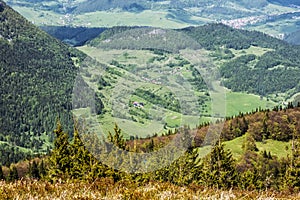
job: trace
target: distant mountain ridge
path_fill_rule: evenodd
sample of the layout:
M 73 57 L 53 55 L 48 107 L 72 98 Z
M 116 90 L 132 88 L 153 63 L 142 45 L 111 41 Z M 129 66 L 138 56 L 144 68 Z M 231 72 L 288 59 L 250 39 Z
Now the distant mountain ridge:
M 295 31 L 300 28 L 297 24 L 297 15 L 293 13 L 298 11 L 299 1 L 295 0 L 291 1 L 281 0 L 222 0 L 218 1 L 210 0 L 173 0 L 169 1 L 165 0 L 129 0 L 125 1 L 111 0 L 99 0 L 83 1 L 79 0 L 71 1 L 49 0 L 37 0 L 33 1 L 19 0 L 9 0 L 8 3 L 30 20 L 39 25 L 60 26 L 74 26 L 101 27 L 124 26 L 150 26 L 166 28 L 182 27 L 186 27 L 190 25 L 200 25 L 212 22 L 223 22 L 231 26 L 249 29 L 254 29 L 266 32 L 280 38 L 282 34 L 286 34 Z

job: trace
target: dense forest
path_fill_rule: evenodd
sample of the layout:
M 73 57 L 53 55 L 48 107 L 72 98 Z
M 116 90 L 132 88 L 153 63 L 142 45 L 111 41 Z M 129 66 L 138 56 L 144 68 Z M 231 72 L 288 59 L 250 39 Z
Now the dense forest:
M 61 43 L 36 27 L 1 1 L 0 18 L 0 72 L 1 76 L 0 83 L 1 90 L 0 97 L 0 134 L 1 164 L 7 164 L 20 160 L 21 157 L 42 151 L 47 152 L 52 145 L 47 141 L 53 137 L 52 131 L 55 126 L 56 118 L 60 117 L 62 122 L 72 128 L 72 115 L 70 112 L 72 106 L 71 97 L 75 77 L 77 73 L 77 69 L 76 65 L 85 58 L 84 54 Z

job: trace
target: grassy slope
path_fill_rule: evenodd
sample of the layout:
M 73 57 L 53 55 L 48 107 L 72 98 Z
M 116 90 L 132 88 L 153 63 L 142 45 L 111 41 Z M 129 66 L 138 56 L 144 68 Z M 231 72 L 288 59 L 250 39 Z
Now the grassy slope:
M 292 146 L 290 142 L 285 142 L 268 139 L 264 143 L 262 142 L 256 142 L 257 147 L 259 150 L 259 152 L 261 152 L 265 150 L 268 152 L 271 152 L 271 155 L 274 155 L 278 157 L 279 158 L 286 157 L 287 155 L 291 155 L 291 149 L 288 147 Z M 234 157 L 238 159 L 242 154 L 243 152 L 242 145 L 245 140 L 245 136 L 242 136 L 229 141 L 224 142 L 227 149 L 231 150 L 232 153 Z

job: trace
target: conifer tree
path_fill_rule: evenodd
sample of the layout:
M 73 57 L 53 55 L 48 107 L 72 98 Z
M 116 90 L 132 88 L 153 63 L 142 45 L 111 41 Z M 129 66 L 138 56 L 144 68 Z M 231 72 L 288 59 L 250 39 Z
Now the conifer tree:
M 62 128 L 60 121 L 58 120 L 57 122 L 57 126 L 54 132 L 56 136 L 54 142 L 54 148 L 49 158 L 49 165 L 48 174 L 47 174 L 49 179 L 54 181 L 60 178 L 64 179 L 65 178 L 69 177 L 69 170 L 71 166 L 70 149 L 70 145 L 68 140 L 69 138 L 68 134 L 63 131 Z
M 215 146 L 214 146 L 210 154 L 204 159 L 203 168 L 203 174 L 204 172 L 202 179 L 199 181 L 203 184 L 207 186 L 213 186 L 219 188 L 229 188 L 235 186 L 237 183 L 237 173 L 235 164 L 235 160 L 232 158 L 232 154 L 229 150 L 225 150 L 224 145 L 219 142 L 220 143 Z
M 108 138 L 109 142 L 110 142 L 114 145 L 122 149 L 125 149 L 126 146 L 125 139 L 124 139 L 120 129 L 116 123 L 114 129 L 114 133 L 113 135 L 110 131 L 108 134 Z
M 242 147 L 244 151 L 244 152 L 253 151 L 258 151 L 258 149 L 256 145 L 255 140 L 252 134 L 248 132 L 247 132 L 245 136 L 245 139 L 243 144 Z
M 171 174 L 171 176 L 176 184 L 183 185 L 187 185 L 193 182 L 197 182 L 197 180 L 201 178 L 202 174 L 202 165 L 201 165 L 197 149 L 189 149 L 186 153 L 177 160 L 175 161 L 173 165 L 171 165 L 169 169 Z
M 43 178 L 46 174 L 46 170 L 44 160 L 42 159 L 38 166 L 39 173 L 41 178 Z
M 77 125 L 75 125 L 74 130 L 74 135 L 73 142 L 71 146 L 70 154 L 72 162 L 70 167 L 70 176 L 71 178 L 80 179 L 88 179 L 90 180 L 96 178 L 97 174 L 95 174 L 95 168 L 101 168 L 101 163 L 98 163 L 97 161 L 85 146 L 79 135 L 79 131 Z

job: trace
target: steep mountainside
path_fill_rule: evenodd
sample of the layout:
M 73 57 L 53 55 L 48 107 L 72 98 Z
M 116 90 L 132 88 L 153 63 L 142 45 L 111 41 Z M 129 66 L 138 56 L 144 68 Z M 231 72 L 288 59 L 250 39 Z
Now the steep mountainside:
M 53 38 L 33 25 L 3 2 L 0 1 L 0 76 L 1 74 L 0 85 L 1 90 L 0 97 L 0 163 L 5 164 L 18 160 L 34 152 L 48 151 L 47 140 L 52 136 L 52 132 L 55 126 L 56 118 L 58 117 L 72 128 L 72 116 L 70 112 L 71 106 L 71 97 L 74 79 L 76 75 L 77 71 L 76 63 L 84 58 L 84 54 L 72 49 Z

